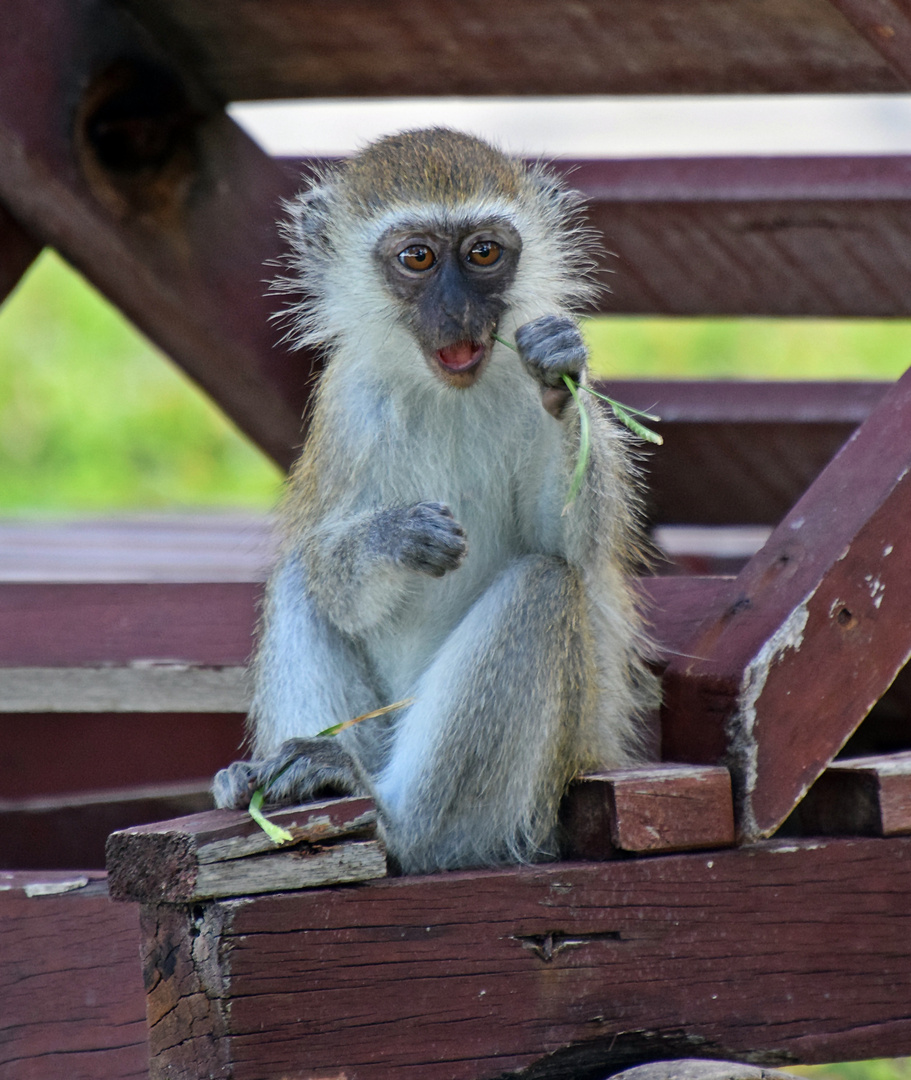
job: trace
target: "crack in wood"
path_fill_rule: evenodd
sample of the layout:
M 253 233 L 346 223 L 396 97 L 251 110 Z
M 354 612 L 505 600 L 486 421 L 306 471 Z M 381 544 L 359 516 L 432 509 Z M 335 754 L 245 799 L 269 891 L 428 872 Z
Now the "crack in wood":
M 541 935 L 511 935 L 512 939 L 517 941 L 526 949 L 530 950 L 546 962 L 550 963 L 558 953 L 567 949 L 584 947 L 600 941 L 621 941 L 621 935 L 619 931 L 604 931 L 581 935 L 569 935 L 559 932 L 551 932 Z

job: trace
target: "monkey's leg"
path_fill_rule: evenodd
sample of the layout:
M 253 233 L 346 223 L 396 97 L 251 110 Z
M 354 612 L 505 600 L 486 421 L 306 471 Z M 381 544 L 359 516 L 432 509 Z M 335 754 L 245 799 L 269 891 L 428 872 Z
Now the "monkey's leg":
M 268 588 L 262 629 L 254 665 L 254 696 L 248 723 L 253 760 L 236 762 L 216 775 L 212 791 L 219 807 L 246 807 L 253 791 L 283 773 L 266 795 L 270 801 L 296 802 L 329 785 L 343 791 L 362 788 L 353 754 L 370 761 L 380 748 L 379 739 L 356 729 L 337 738 L 311 739 L 321 730 L 374 709 L 381 703 L 364 658 L 355 645 L 319 614 L 308 595 L 303 568 L 295 556 L 289 556 L 276 568 Z M 313 744 L 314 754 L 307 754 L 306 742 Z
M 414 689 L 415 704 L 398 720 L 388 762 L 375 784 L 390 850 L 405 872 L 554 856 L 557 809 L 566 784 L 580 766 L 580 733 L 594 712 L 597 687 L 583 586 L 576 572 L 560 559 L 530 555 L 511 563 L 483 594 L 456 627 Z

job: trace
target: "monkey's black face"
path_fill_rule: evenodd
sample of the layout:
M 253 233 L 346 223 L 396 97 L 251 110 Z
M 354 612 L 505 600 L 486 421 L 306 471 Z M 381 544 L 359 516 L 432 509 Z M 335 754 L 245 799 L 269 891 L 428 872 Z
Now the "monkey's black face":
M 432 371 L 450 385 L 466 389 L 478 380 L 489 358 L 496 326 L 507 305 L 506 297 L 515 277 L 522 245 L 518 232 L 506 221 L 494 221 L 457 230 L 417 224 L 392 229 L 380 239 L 375 252 L 389 290 L 400 301 L 407 325 L 418 341 Z

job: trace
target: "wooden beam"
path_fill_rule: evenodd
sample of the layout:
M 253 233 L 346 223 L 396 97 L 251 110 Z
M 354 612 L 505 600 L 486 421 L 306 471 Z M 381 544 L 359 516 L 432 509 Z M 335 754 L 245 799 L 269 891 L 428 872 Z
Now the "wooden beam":
M 137 950 L 138 913 L 135 907 L 110 903 L 101 872 L 0 873 L 0 1024 L 0 1070 L 5 1080 L 19 1080 L 55 1076 L 72 1080 L 147 1080 L 149 1074 L 144 992 Z
M 744 525 L 777 525 L 886 392 L 889 384 L 856 382 L 811 383 L 701 382 L 611 380 L 599 385 L 603 392 L 629 405 L 661 416 L 661 423 L 653 425 L 665 439 L 661 447 L 649 447 L 644 455 L 645 493 L 648 518 L 653 524 Z
M 907 7 L 897 0 L 831 0 L 834 6 L 844 17 L 884 59 L 892 70 L 902 81 L 906 87 L 911 86 L 911 21 Z
M 614 255 L 605 257 L 603 310 L 618 314 L 906 317 L 911 311 L 911 204 L 908 200 L 909 158 L 887 157 L 745 158 L 559 162 L 588 203 L 590 220 Z
M 610 4 L 581 0 L 570 8 L 553 8 L 532 0 L 511 0 L 505 12 L 477 0 L 448 0 L 430 7 L 398 0 L 385 4 L 381 16 L 369 0 L 355 0 L 340 10 L 312 0 L 273 0 L 266 6 L 232 0 L 213 5 L 197 0 L 129 0 L 129 7 L 165 41 L 199 66 L 206 81 L 226 100 L 284 98 L 483 94 L 824 93 L 898 91 L 903 85 L 879 54 L 824 0 L 729 0 L 724 4 L 696 0 L 682 7 L 673 0 L 615 0 Z
M 59 250 L 214 397 L 235 423 L 278 461 L 287 467 L 300 440 L 300 423 L 312 366 L 302 354 L 289 358 L 268 318 L 276 306 L 265 294 L 266 263 L 281 251 L 274 224 L 281 196 L 292 194 L 297 181 L 270 159 L 224 115 L 218 99 L 177 66 L 119 6 L 106 0 L 50 0 L 38 10 L 27 0 L 12 0 L 4 6 L 4 33 L 0 42 L 0 79 L 7 92 L 0 94 L 0 197 L 28 233 Z
M 710 766 L 686 766 L 662 764 L 587 774 L 573 781 L 561 807 L 561 827 L 564 840 L 563 855 L 566 859 L 613 859 L 618 853 L 647 854 L 731 847 L 735 838 L 730 775 L 725 768 Z
M 911 634 L 903 600 L 911 589 L 911 543 L 907 542 L 906 510 L 911 492 L 911 376 L 909 372 L 895 385 L 729 587 L 688 644 L 666 669 L 662 749 L 665 759 L 695 763 L 726 763 L 732 770 L 740 834 L 747 839 L 767 835 L 780 825 L 888 687 L 911 653 Z
M 766 1066 L 902 1055 L 911 1051 L 911 914 L 911 838 L 885 840 L 764 842 L 747 849 L 594 863 L 569 863 L 391 879 L 363 885 L 181 906 L 149 904 L 142 909 L 153 1075 L 265 1080 L 284 1076 L 485 1080 L 508 1075 L 526 1080 L 591 1080 L 643 1061 L 682 1057 L 743 1058 Z
M 817 780 L 788 822 L 802 835 L 850 835 L 889 836 L 911 833 L 911 752 L 837 760 Z
M 251 651 L 257 608 L 262 590 L 261 583 L 221 582 L 217 583 L 160 583 L 156 584 L 96 583 L 71 584 L 9 583 L 0 584 L 0 668 L 41 667 L 153 667 L 165 664 L 206 667 L 245 666 Z
M 270 821 L 290 834 L 289 841 L 276 845 L 246 811 L 215 810 L 170 821 L 162 821 L 111 833 L 106 848 L 110 894 L 114 900 L 147 900 L 154 896 L 155 902 L 186 903 L 209 898 L 273 892 L 374 879 L 386 876 L 385 848 L 377 836 L 377 816 L 374 804 L 366 798 L 336 798 L 283 809 L 267 809 Z
M 101 870 L 105 867 L 105 846 L 108 836 L 114 831 L 146 823 L 210 810 L 213 804 L 210 792 L 211 777 L 193 782 L 167 783 L 84 793 L 73 791 L 81 778 L 70 776 L 70 792 L 62 795 L 0 800 L 0 867 L 21 870 L 65 869 L 74 867 Z

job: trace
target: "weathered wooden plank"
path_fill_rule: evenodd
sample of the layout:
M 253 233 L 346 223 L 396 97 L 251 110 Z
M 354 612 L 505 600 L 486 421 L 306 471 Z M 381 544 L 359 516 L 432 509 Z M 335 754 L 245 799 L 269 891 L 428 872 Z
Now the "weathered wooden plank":
M 243 666 L 249 658 L 261 590 L 260 583 L 190 583 L 137 584 L 115 583 L 54 584 L 24 583 L 0 584 L 0 671 L 33 667 L 126 668 L 133 664 L 154 671 L 158 665 L 185 665 L 217 669 Z M 642 579 L 640 585 L 652 612 L 656 637 L 663 648 L 673 651 L 692 632 L 710 597 L 720 588 L 719 579 Z
M 889 384 L 868 382 L 826 384 L 799 382 L 704 382 L 612 380 L 599 384 L 605 393 L 638 409 L 656 413 L 662 420 L 653 426 L 663 434 L 664 446 L 649 448 L 645 458 L 646 499 L 649 519 L 657 524 L 743 525 L 776 525 L 885 394 Z
M 250 583 L 265 580 L 275 555 L 276 539 L 271 516 L 263 513 L 182 513 L 178 512 L 94 518 L 10 519 L 0 521 L 0 582 L 73 584 L 80 583 Z
M 889 836 L 911 833 L 911 752 L 837 760 L 819 778 L 792 816 L 796 828 L 804 835 L 850 835 Z
M 55 1076 L 71 1080 L 144 1080 L 149 1076 L 144 992 L 138 955 L 138 912 L 133 906 L 112 904 L 107 897 L 103 873 L 0 873 L 0 1051 L 0 1070 L 5 1080 L 42 1080 Z
M 203 667 L 177 662 L 133 661 L 128 667 L 64 668 L 31 666 L 18 668 L 0 666 L 0 712 L 21 713 L 96 713 L 100 712 L 151 713 L 176 712 L 199 713 L 247 712 L 251 694 L 246 666 Z
M 905 664 L 911 651 L 911 629 L 905 616 L 904 598 L 911 587 L 911 551 L 904 522 L 911 483 L 911 449 L 907 435 L 911 421 L 911 375 L 906 374 L 891 390 L 736 579 L 682 652 L 668 667 L 665 679 L 664 754 L 669 760 L 728 764 L 733 774 L 739 831 L 751 839 L 771 832 L 783 821 Z
M 354 887 L 206 903 L 192 909 L 150 904 L 143 911 L 153 1076 L 180 1078 L 216 1075 L 235 1080 L 269 1080 L 284 1076 L 477 1080 L 508 1075 L 537 1080 L 601 1077 L 630 1064 L 669 1057 L 743 1057 L 763 1065 L 907 1054 L 911 1046 L 911 911 L 911 838 L 765 843 L 747 849 L 597 863 L 573 863 L 395 879 Z
M 178 903 L 213 897 L 244 895 L 364 880 L 386 876 L 385 850 L 376 837 L 377 815 L 372 801 L 362 798 L 340 798 L 269 811 L 270 819 L 294 838 L 281 846 L 273 843 L 245 811 L 218 811 L 142 826 L 113 833 L 107 843 L 107 859 L 110 894 L 115 899 Z
M 211 809 L 213 804 L 209 790 L 211 778 L 194 782 L 169 783 L 84 793 L 70 791 L 64 795 L 32 797 L 0 800 L 0 867 L 21 870 L 65 869 L 75 867 L 104 870 L 106 839 L 113 831 L 150 822 Z M 75 787 L 79 780 L 70 777 L 70 786 Z
M 429 7 L 398 0 L 384 5 L 382 15 L 366 0 L 328 8 L 313 0 L 274 0 L 264 7 L 233 0 L 214 6 L 195 0 L 178 4 L 130 0 L 132 10 L 200 67 L 207 81 L 226 100 L 281 98 L 459 94 L 605 94 L 893 91 L 904 87 L 885 62 L 824 0 L 731 0 L 723 5 L 699 0 L 682 7 L 671 0 L 618 0 L 608 5 L 589 0 L 558 9 L 535 0 L 511 0 L 506 8 L 492 8 L 479 0 L 452 0 Z
M 614 313 L 685 315 L 873 316 L 886 317 L 909 314 L 908 284 L 911 279 L 911 208 L 906 197 L 911 166 L 907 157 L 875 158 L 750 158 L 564 162 L 573 186 L 585 194 L 591 222 L 615 256 L 606 258 L 604 310 Z
M 104 713 L 84 713 L 80 714 L 0 713 L 0 745 L 4 746 L 3 799 L 30 800 L 135 787 L 144 788 L 154 785 L 200 783 L 241 755 L 244 726 L 244 714 Z
M 53 667 L 117 665 L 166 662 L 208 666 L 243 666 L 249 658 L 261 586 L 258 582 L 128 584 L 124 583 L 61 584 L 7 583 L 0 585 L 0 667 L 48 666 Z
M 911 85 L 911 20 L 906 6 L 895 0 L 831 0 L 834 6 L 886 61 L 894 73 L 904 82 L 905 86 Z
M 22 229 L 1 203 L 0 206 L 0 305 L 3 302 L 41 251 L 41 245 Z
M 734 842 L 734 824 L 730 775 L 725 768 L 714 766 L 653 765 L 584 775 L 573 782 L 564 800 L 561 813 L 565 858 L 611 859 L 619 852 L 646 854 L 730 847 Z
M 37 8 L 26 0 L 12 0 L 4 6 L 4 33 L 0 39 L 0 70 L 7 93 L 0 94 L 0 197 L 29 234 L 58 249 L 195 378 L 239 426 L 276 459 L 287 466 L 297 445 L 310 367 L 303 355 L 288 359 L 268 318 L 276 304 L 264 295 L 265 262 L 280 253 L 274 223 L 281 195 L 291 195 L 296 182 L 226 118 L 217 100 L 177 66 L 119 6 L 106 0 L 52 0 Z

